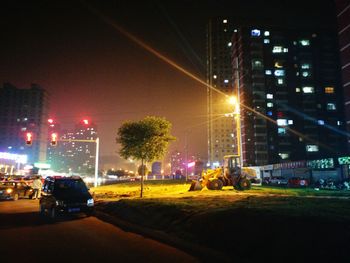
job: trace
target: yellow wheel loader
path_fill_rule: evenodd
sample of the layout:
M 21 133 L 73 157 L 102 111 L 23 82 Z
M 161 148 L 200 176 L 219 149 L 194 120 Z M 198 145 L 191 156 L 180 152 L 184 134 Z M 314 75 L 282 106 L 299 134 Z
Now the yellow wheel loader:
M 241 169 L 240 160 L 239 156 L 235 155 L 229 155 L 224 157 L 224 167 L 222 168 L 210 169 L 203 171 L 200 179 L 192 181 L 189 191 L 193 191 L 200 190 L 205 187 L 211 190 L 221 190 L 223 186 L 233 186 L 237 190 L 247 190 L 251 188 L 251 183 L 254 183 L 256 179 L 256 174 L 252 173 L 249 168 L 245 168 Z

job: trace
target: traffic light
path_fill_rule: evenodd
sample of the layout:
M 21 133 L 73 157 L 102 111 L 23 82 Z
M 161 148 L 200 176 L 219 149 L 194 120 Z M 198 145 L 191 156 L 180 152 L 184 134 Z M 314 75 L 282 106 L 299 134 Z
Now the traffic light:
M 26 145 L 30 146 L 31 144 L 32 146 L 32 140 L 33 136 L 31 132 L 27 132 L 26 135 Z
M 51 136 L 51 143 L 50 141 L 51 146 L 56 146 L 57 144 L 57 136 L 58 138 L 57 133 L 52 133 Z

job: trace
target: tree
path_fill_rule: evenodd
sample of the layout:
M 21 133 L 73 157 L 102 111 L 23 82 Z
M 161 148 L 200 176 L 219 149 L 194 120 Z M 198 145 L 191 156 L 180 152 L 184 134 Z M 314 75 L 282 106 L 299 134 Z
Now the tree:
M 147 116 L 142 120 L 135 122 L 128 121 L 123 123 L 122 125 L 118 130 L 116 142 L 120 144 L 121 148 L 119 152 L 122 157 L 126 159 L 131 158 L 138 160 L 141 160 L 141 168 L 148 162 L 151 162 L 155 160 L 160 159 L 164 156 L 167 151 L 170 142 L 176 139 L 175 137 L 170 134 L 172 124 L 164 118 L 152 116 Z M 140 197 L 143 198 L 143 190 L 145 169 L 142 169 L 141 180 L 141 190 Z

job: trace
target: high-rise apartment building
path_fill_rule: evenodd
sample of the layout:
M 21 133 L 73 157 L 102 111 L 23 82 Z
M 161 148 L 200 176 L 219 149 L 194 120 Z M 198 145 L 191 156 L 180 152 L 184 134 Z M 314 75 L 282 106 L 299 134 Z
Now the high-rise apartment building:
M 233 106 L 229 104 L 228 97 L 233 95 L 231 56 L 233 26 L 228 19 L 211 19 L 208 25 L 207 36 L 207 81 L 208 85 L 207 94 L 208 132 L 208 160 L 211 166 L 219 166 L 225 155 L 233 154 L 237 151 L 234 134 L 233 125 L 233 118 L 229 117 L 233 110 Z
M 335 32 L 327 31 L 311 31 L 295 30 L 284 28 L 237 27 L 232 37 L 232 60 L 234 67 L 238 64 L 238 74 L 233 74 L 234 77 L 238 75 L 241 101 L 242 142 L 243 160 L 245 165 L 261 165 L 286 161 L 307 160 L 339 155 L 345 152 L 344 143 L 346 138 L 344 130 L 343 103 L 342 97 L 343 91 L 340 82 L 339 65 Z
M 350 0 L 336 0 L 337 13 L 338 27 L 338 31 L 339 45 L 341 65 L 342 79 L 342 84 L 344 91 L 345 114 L 346 122 L 347 132 L 350 133 Z M 348 149 L 350 149 L 350 140 L 348 137 Z
M 47 133 L 47 120 L 49 101 L 47 92 L 37 84 L 32 84 L 30 89 L 20 89 L 9 83 L 5 83 L 1 89 L 0 87 L 0 151 L 28 155 L 28 162 L 33 163 L 38 161 L 43 162 L 46 160 Z M 32 145 L 26 145 L 26 134 L 30 132 L 32 139 Z
M 66 131 L 60 136 L 58 149 L 59 153 L 58 162 L 59 167 L 59 171 L 64 172 L 76 173 L 85 174 L 93 174 L 94 172 L 96 152 L 97 127 L 95 124 L 86 119 L 76 124 L 74 130 L 70 130 Z

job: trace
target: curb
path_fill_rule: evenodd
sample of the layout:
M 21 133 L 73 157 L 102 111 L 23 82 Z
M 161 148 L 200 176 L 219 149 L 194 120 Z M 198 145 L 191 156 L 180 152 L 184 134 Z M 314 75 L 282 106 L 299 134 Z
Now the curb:
M 94 216 L 104 221 L 112 224 L 119 227 L 123 230 L 139 234 L 146 237 L 150 238 L 179 249 L 193 256 L 194 256 L 202 262 L 213 262 L 213 260 L 223 262 L 231 262 L 232 260 L 226 255 L 213 249 L 197 245 L 184 240 L 161 231 L 152 229 L 135 224 L 129 222 L 98 210 L 95 210 Z

